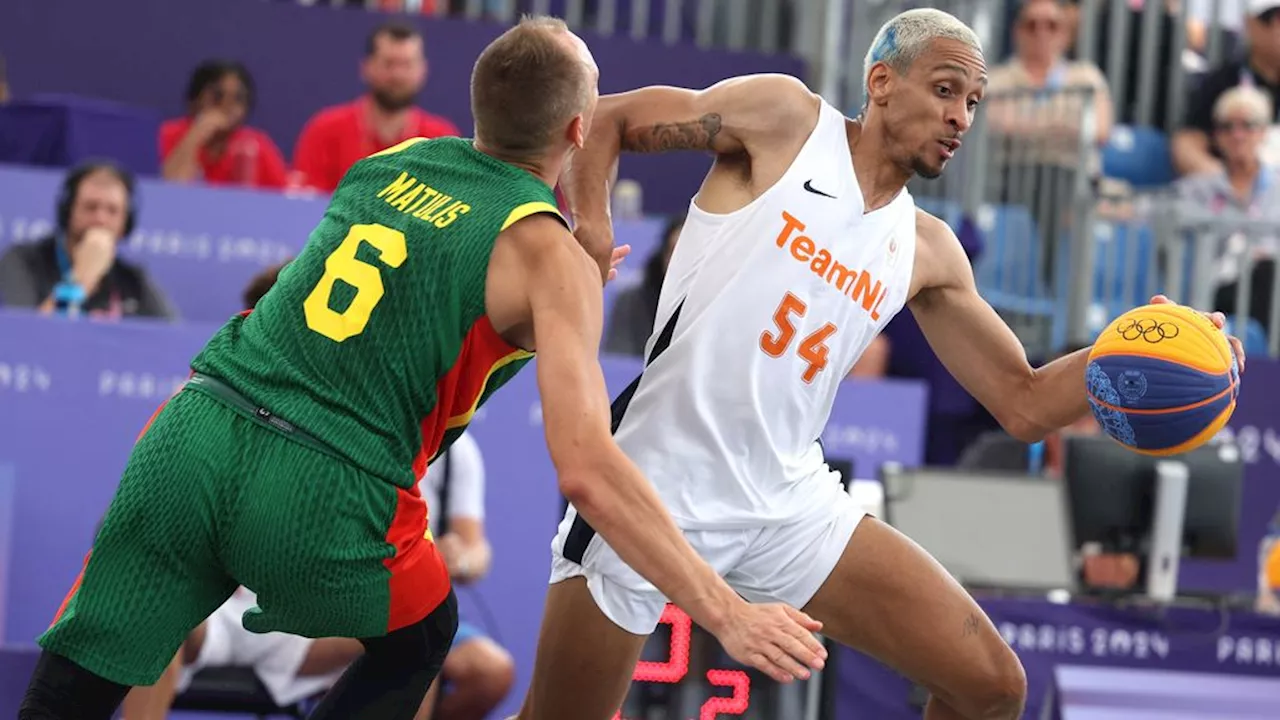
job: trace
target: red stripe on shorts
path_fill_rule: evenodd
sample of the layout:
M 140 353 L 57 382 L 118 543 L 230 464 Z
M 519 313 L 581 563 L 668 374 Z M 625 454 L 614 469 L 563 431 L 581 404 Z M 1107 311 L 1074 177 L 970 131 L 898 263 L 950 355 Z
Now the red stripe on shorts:
M 428 536 L 428 518 L 426 504 L 415 485 L 410 489 L 396 488 L 397 502 L 395 514 L 385 538 L 395 549 L 395 554 L 383 561 L 391 575 L 389 582 L 389 595 L 388 632 L 419 622 L 443 602 L 451 589 L 450 577 L 446 566 L 433 541 Z

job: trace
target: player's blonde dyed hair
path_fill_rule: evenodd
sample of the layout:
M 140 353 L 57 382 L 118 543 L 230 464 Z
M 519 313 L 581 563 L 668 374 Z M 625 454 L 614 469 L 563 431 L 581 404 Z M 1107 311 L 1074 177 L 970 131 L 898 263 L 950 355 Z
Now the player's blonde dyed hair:
M 919 58 L 935 40 L 944 39 L 955 40 L 971 47 L 981 55 L 982 47 L 977 34 L 964 23 L 952 15 L 940 10 L 929 8 L 920 8 L 904 12 L 891 19 L 878 31 L 864 60 L 864 82 L 868 79 L 871 68 L 877 63 L 884 63 L 900 74 L 905 74 L 915 60 Z

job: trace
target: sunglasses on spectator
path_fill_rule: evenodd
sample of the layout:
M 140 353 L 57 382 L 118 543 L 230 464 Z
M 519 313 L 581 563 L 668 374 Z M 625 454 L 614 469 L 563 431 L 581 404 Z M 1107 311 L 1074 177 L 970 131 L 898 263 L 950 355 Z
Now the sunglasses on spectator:
M 1243 120 L 1232 120 L 1228 121 L 1221 121 L 1215 122 L 1215 129 L 1225 132 L 1237 130 L 1256 130 L 1263 127 L 1265 123 Z
M 1025 30 L 1031 33 L 1036 33 L 1042 31 L 1051 33 L 1057 32 L 1061 24 L 1057 19 L 1041 19 L 1031 18 L 1021 21 L 1021 27 Z

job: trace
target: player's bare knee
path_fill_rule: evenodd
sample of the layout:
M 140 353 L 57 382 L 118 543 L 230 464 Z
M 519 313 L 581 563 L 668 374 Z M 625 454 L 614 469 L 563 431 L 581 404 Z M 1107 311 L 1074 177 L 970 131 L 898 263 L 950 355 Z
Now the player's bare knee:
M 470 695 L 491 699 L 495 705 L 508 694 L 515 681 L 515 671 L 514 660 L 506 650 L 489 640 L 475 640 L 455 649 L 446 662 L 445 674 L 451 682 L 465 688 Z

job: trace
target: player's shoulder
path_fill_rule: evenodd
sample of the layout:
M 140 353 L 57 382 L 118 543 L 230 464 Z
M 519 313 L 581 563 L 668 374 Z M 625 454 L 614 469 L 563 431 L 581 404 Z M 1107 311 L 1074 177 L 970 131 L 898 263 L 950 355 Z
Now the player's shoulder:
M 916 258 L 913 285 L 919 291 L 967 284 L 964 276 L 972 277 L 968 258 L 962 245 L 954 230 L 943 220 L 923 210 L 916 208 Z
M 790 129 L 798 129 L 807 122 L 811 125 L 817 119 L 823 100 L 802 81 L 791 75 L 779 73 L 760 73 L 740 76 L 724 81 L 723 85 L 736 86 L 735 90 L 772 119 Z
M 524 214 L 505 225 L 499 235 L 499 242 L 512 247 L 521 258 L 521 263 L 528 272 L 544 276 L 549 276 L 563 270 L 595 267 L 594 262 L 575 238 L 564 219 L 554 207 L 546 204 L 532 204 L 536 206 L 516 208 Z
M 768 100 L 774 101 L 817 100 L 819 96 L 797 77 L 783 73 L 757 73 L 739 76 L 723 81 L 727 85 L 738 85 L 743 88 L 749 88 L 753 91 L 762 91 L 768 93 Z
M 916 231 L 918 240 L 930 243 L 941 242 L 952 242 L 958 244 L 958 240 L 953 230 L 946 222 L 934 215 L 918 207 L 915 209 L 916 223 Z
M 535 251 L 548 251 L 555 252 L 576 244 L 565 220 L 556 207 L 547 202 L 534 202 L 521 205 L 512 210 L 503 224 L 500 234 L 525 248 Z

